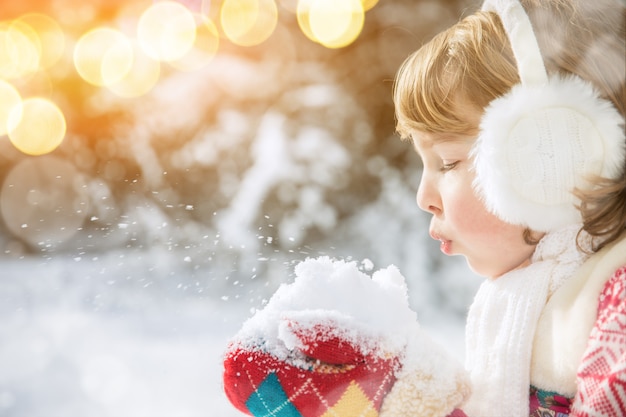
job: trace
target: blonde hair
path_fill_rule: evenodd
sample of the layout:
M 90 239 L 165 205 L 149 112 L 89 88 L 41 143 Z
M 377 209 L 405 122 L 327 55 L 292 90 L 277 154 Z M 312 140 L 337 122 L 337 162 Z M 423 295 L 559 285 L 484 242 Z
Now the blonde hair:
M 397 124 L 396 129 L 402 138 L 409 138 L 411 131 L 444 132 L 463 134 L 470 134 L 478 129 L 470 120 L 464 119 L 459 109 L 460 103 L 467 103 L 481 110 L 492 100 L 506 93 L 519 79 L 512 52 L 499 19 L 495 15 L 479 12 L 466 18 L 447 30 L 438 34 L 428 43 L 411 55 L 400 67 L 394 88 L 394 100 Z
M 460 107 L 470 105 L 481 112 L 492 100 L 508 92 L 519 80 L 514 57 L 505 31 L 496 13 L 479 11 L 465 18 L 447 30 L 439 34 L 406 59 L 398 71 L 393 93 L 396 115 L 396 130 L 404 140 L 414 131 L 466 134 L 471 135 L 478 131 L 475 121 L 467 119 Z M 532 22 L 548 73 L 574 74 L 593 83 L 603 97 L 611 101 L 624 117 L 626 110 L 626 65 L 624 58 L 626 53 L 625 26 L 626 9 L 619 0 L 576 1 L 558 0 L 521 0 Z M 622 177 L 615 180 L 596 178 L 594 191 L 589 192 L 575 191 L 581 201 L 580 210 L 583 217 L 583 229 L 593 236 L 600 237 L 601 242 L 596 249 L 617 239 L 626 230 L 626 160 Z

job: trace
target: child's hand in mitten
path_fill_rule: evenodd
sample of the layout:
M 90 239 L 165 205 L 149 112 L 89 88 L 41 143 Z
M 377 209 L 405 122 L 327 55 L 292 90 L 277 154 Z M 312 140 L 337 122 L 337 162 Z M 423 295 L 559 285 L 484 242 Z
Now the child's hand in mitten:
M 408 306 L 407 288 L 403 277 L 394 266 L 376 272 L 371 278 L 358 270 L 356 264 L 319 258 L 308 260 L 297 265 L 295 282 L 280 288 L 265 307 L 248 320 L 230 344 L 224 360 L 224 387 L 229 400 L 240 410 L 253 416 L 298 417 L 378 417 L 380 412 L 387 417 L 444 417 L 462 402 L 469 392 L 464 373 L 421 333 L 414 313 Z
M 377 416 L 383 399 L 395 380 L 394 374 L 398 366 L 398 358 L 381 356 L 380 352 L 364 350 L 352 340 L 347 340 L 332 323 L 332 317 L 324 317 L 324 312 L 316 311 L 314 320 L 320 323 L 303 325 L 292 319 L 285 319 L 280 325 L 280 333 L 289 344 L 294 343 L 284 357 L 265 350 L 269 346 L 247 346 L 236 343 L 231 345 L 225 359 L 224 385 L 229 399 L 239 410 L 257 417 L 264 416 L 302 416 L 307 417 L 330 416 L 357 416 L 370 417 Z

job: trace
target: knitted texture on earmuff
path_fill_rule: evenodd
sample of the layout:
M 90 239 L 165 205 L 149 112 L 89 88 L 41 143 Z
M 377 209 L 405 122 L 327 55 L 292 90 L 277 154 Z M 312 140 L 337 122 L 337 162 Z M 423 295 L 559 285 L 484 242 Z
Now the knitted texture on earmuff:
M 599 97 L 591 84 L 573 77 L 551 77 L 545 85 L 531 86 L 518 84 L 507 94 L 491 102 L 481 120 L 480 133 L 472 152 L 476 174 L 474 186 L 490 211 L 508 223 L 523 225 L 538 231 L 551 231 L 582 220 L 577 207 L 579 202 L 572 192 L 575 189 L 586 190 L 593 187 L 592 180 L 597 177 L 616 178 L 623 174 L 625 155 L 623 118 L 610 102 Z
M 513 87 L 508 93 L 492 101 L 487 107 L 481 120 L 479 136 L 472 152 L 476 174 L 474 186 L 490 211 L 506 222 L 525 226 L 537 231 L 551 231 L 582 221 L 578 206 L 580 202 L 573 194 L 573 190 L 587 191 L 593 188 L 598 178 L 615 179 L 624 175 L 625 153 L 624 118 L 609 101 L 602 98 L 591 83 L 573 75 L 564 77 L 547 75 L 530 20 L 519 0 L 485 0 L 481 10 L 496 12 L 500 18 L 508 36 L 516 61 L 521 82 Z

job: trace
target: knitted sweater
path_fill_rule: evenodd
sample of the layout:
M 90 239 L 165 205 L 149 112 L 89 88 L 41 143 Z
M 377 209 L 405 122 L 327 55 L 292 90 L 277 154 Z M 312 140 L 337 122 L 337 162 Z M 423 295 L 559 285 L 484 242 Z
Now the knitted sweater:
M 610 394 L 604 390 L 602 380 L 611 385 L 618 382 L 613 375 L 618 372 L 619 358 L 626 359 L 626 295 L 624 291 L 626 256 L 626 237 L 590 258 L 575 277 L 563 286 L 546 305 L 538 326 L 533 349 L 533 361 L 531 371 L 531 383 L 541 389 L 556 392 L 568 398 L 576 398 L 572 410 L 591 410 L 604 400 L 599 397 L 606 397 Z M 615 397 L 621 404 L 621 414 L 616 411 L 612 415 L 626 415 L 626 391 Z M 588 415 L 583 412 L 573 411 L 572 415 Z M 626 370 L 622 365 L 622 376 L 626 377 Z

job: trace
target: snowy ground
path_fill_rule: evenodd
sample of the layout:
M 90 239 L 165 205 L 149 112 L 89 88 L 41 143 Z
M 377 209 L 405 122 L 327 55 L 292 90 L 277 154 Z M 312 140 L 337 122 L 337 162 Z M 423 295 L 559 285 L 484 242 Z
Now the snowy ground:
M 250 302 L 214 294 L 208 286 L 200 297 L 198 290 L 185 292 L 173 277 L 167 286 L 150 274 L 146 265 L 117 262 L 118 255 L 90 262 L 69 258 L 2 260 L 0 264 L 0 416 L 12 417 L 241 417 L 230 405 L 223 394 L 221 382 L 221 355 L 228 340 L 252 313 Z M 435 322 L 431 319 L 421 324 L 461 358 L 462 354 L 462 322 L 440 315 Z

